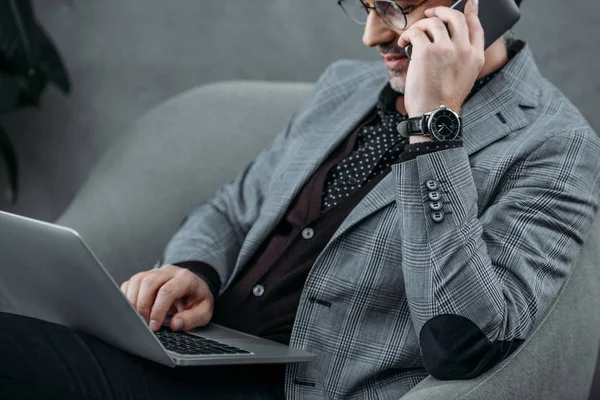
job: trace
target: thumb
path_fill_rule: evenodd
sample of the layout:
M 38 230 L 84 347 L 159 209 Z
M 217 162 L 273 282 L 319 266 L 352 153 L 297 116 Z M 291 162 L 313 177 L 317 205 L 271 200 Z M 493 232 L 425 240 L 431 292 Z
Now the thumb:
M 481 24 L 479 17 L 479 0 L 465 0 L 468 2 L 465 6 L 464 12 L 469 30 L 470 37 L 470 41 L 473 46 L 477 48 L 483 49 L 485 45 L 484 29 Z M 493 0 L 485 0 L 488 1 L 495 1 Z
M 213 307 L 212 302 L 207 299 L 194 305 L 188 309 L 180 310 L 171 318 L 170 325 L 171 329 L 175 331 L 183 330 L 186 331 L 199 327 L 207 325 L 211 320 L 213 312 Z

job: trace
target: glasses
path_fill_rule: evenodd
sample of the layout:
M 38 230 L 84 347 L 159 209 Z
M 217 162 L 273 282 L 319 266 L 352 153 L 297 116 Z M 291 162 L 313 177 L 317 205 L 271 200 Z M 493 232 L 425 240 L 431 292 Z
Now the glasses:
M 338 4 L 351 19 L 357 23 L 362 25 L 366 25 L 370 10 L 375 10 L 381 19 L 389 26 L 394 29 L 401 30 L 405 29 L 408 24 L 407 15 L 428 1 L 424 0 L 418 4 L 403 8 L 393 0 L 378 0 L 374 1 L 374 6 L 370 6 L 362 0 L 338 0 Z

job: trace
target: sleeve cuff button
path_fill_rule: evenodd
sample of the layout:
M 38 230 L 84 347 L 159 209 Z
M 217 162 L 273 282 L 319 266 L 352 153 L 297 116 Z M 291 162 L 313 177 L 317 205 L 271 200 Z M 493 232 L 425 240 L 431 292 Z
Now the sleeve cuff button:
M 439 223 L 443 221 L 445 217 L 445 213 L 442 211 L 433 211 L 431 215 L 433 221 L 437 223 Z
M 436 201 L 429 203 L 429 206 L 432 211 L 440 211 L 442 208 L 442 203 L 439 201 Z
M 428 193 L 428 196 L 430 200 L 435 202 L 440 200 L 441 196 L 439 192 L 435 191 L 433 191 Z
M 437 189 L 438 187 L 438 183 L 434 180 L 429 180 L 426 182 L 426 186 L 428 190 L 433 191 Z

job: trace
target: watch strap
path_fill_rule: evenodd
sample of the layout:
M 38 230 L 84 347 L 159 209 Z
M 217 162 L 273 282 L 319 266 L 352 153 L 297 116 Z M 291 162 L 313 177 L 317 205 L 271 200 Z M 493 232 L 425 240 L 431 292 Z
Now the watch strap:
M 406 121 L 408 122 L 408 127 L 409 135 L 414 134 L 423 134 L 427 132 L 425 120 L 426 122 L 426 117 L 424 116 L 419 116 L 421 117 L 416 117 L 410 118 Z
M 397 130 L 402 137 L 408 138 L 414 135 L 423 135 L 427 133 L 423 128 L 427 126 L 425 122 L 426 116 L 424 115 L 422 116 L 410 118 L 402 122 L 397 126 Z

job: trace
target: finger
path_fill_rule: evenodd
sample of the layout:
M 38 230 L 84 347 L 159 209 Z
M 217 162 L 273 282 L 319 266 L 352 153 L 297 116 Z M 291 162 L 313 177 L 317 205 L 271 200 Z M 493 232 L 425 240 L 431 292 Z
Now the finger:
M 156 330 L 162 325 L 167 314 L 171 307 L 175 305 L 176 300 L 180 299 L 188 295 L 190 290 L 190 285 L 189 280 L 183 279 L 182 279 L 180 275 L 172 278 L 167 282 L 161 286 L 157 293 L 155 300 L 150 313 L 150 325 L 151 329 Z
M 133 307 L 137 309 L 137 298 L 141 281 L 145 275 L 145 273 L 140 273 L 133 276 L 129 281 L 126 295 Z
M 479 0 L 468 0 L 464 10 L 464 14 L 466 19 L 469 32 L 470 40 L 471 44 L 476 48 L 482 50 L 485 48 L 485 39 L 484 30 L 482 26 L 478 14 L 479 8 L 478 4 Z
M 181 312 L 185 310 L 185 305 L 182 299 L 177 299 L 179 300 L 176 300 L 173 306 L 174 310 L 176 310 L 172 313 L 174 314 L 178 312 Z
M 207 299 L 187 310 L 185 310 L 176 314 L 172 317 L 170 326 L 172 330 L 183 330 L 188 331 L 195 328 L 207 325 L 211 321 L 213 309 L 210 301 Z
M 444 45 L 445 44 L 450 44 L 451 39 L 449 34 L 448 29 L 444 23 L 440 19 L 436 17 L 433 17 L 420 20 L 411 26 L 409 30 L 414 29 L 418 29 L 426 33 L 433 43 Z
M 137 298 L 137 309 L 148 324 L 150 321 L 150 315 L 158 290 L 173 277 L 173 275 L 164 270 L 155 270 L 144 277 L 141 282 Z M 159 329 L 157 327 L 153 330 Z
M 403 33 L 400 37 L 398 41 L 398 45 L 404 48 L 409 44 L 413 45 L 413 59 L 417 49 L 421 51 L 429 46 L 433 45 L 425 32 L 419 29 L 413 29 L 411 28 Z
M 445 23 L 450 33 L 451 40 L 455 43 L 470 43 L 469 32 L 465 14 L 457 10 L 452 9 L 448 7 L 435 7 L 430 9 L 426 10 L 426 15 L 429 17 L 436 17 Z
M 183 301 L 180 298 L 178 301 L 177 299 L 173 305 L 172 305 L 167 313 L 167 315 L 173 315 L 186 309 Z
M 127 294 L 127 289 L 129 282 L 130 281 L 125 281 L 121 286 L 120 288 L 123 293 L 126 294 Z

